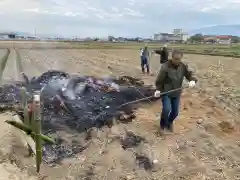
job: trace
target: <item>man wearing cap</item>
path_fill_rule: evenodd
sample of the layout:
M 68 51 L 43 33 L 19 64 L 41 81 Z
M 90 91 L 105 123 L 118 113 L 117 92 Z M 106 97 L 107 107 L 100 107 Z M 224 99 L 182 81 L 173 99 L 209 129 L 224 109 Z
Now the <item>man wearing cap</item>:
M 162 112 L 160 122 L 160 135 L 162 135 L 164 129 L 168 130 L 172 132 L 173 132 L 173 123 L 177 116 L 178 116 L 180 103 L 180 98 L 182 85 L 184 78 L 185 77 L 189 82 L 189 87 L 194 87 L 197 81 L 197 79 L 193 76 L 193 72 L 188 69 L 188 66 L 181 61 L 183 55 L 181 51 L 176 50 L 172 50 L 172 59 L 166 62 L 162 65 L 157 77 L 155 84 L 157 89 L 155 92 L 154 96 L 156 97 L 160 97 L 161 93 L 166 93 L 166 94 L 161 97 L 162 101 Z M 169 93 L 166 92 L 174 90 L 177 89 L 179 90 L 175 91 Z
M 155 53 L 159 55 L 160 55 L 160 64 L 162 64 L 168 61 L 168 57 L 169 53 L 168 54 L 167 44 L 165 44 L 163 48 L 161 50 L 157 50 L 153 51 Z

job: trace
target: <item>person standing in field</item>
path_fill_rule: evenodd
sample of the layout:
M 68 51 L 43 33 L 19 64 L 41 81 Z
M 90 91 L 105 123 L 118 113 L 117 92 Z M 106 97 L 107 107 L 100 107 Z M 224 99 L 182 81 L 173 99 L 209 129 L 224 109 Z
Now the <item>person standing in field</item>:
M 189 81 L 189 87 L 194 87 L 197 81 L 197 79 L 193 76 L 193 72 L 189 70 L 187 65 L 184 64 L 181 60 L 183 56 L 182 52 L 181 52 L 177 50 L 173 50 L 172 55 L 172 59 L 162 64 L 161 68 L 156 79 L 155 85 L 157 90 L 155 92 L 154 96 L 156 97 L 160 97 L 160 94 L 166 92 L 177 89 L 179 89 L 179 90 L 169 93 L 166 94 L 161 97 L 162 101 L 162 112 L 160 122 L 160 135 L 164 134 L 163 133 L 163 130 L 166 129 L 172 132 L 173 132 L 173 123 L 174 121 L 177 117 L 179 113 L 180 99 L 182 84 L 184 77 Z
M 145 67 L 147 70 L 147 74 L 151 73 L 150 72 L 149 65 L 149 54 L 148 47 L 146 46 L 142 49 L 141 56 L 141 63 L 142 73 L 145 73 Z
M 143 48 L 140 48 L 140 58 L 142 73 L 144 71 L 143 68 L 142 63 L 143 65 Z
M 143 49 L 144 48 L 140 48 L 140 60 L 142 61 Z
M 157 50 L 153 51 L 155 53 L 159 55 L 160 55 L 160 64 L 162 64 L 168 61 L 168 57 L 169 55 L 167 47 L 167 44 L 165 44 L 163 48 L 161 50 Z

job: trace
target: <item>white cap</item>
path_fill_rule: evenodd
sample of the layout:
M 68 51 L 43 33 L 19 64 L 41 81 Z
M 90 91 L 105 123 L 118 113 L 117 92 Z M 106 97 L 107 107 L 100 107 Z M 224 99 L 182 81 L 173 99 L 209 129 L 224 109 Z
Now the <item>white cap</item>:
M 35 102 L 39 102 L 40 100 L 40 95 L 36 94 L 38 95 L 34 95 L 33 98 Z
M 164 44 L 164 47 L 167 47 L 167 44 Z

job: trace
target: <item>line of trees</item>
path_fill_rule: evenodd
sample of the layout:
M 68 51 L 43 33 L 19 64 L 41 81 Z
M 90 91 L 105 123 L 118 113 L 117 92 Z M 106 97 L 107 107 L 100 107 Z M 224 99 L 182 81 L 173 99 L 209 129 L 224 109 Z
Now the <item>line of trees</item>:
M 189 40 L 189 41 L 196 42 L 203 42 L 205 37 L 207 37 L 201 34 L 196 34 L 192 36 L 191 36 Z M 231 36 L 231 43 L 240 43 L 240 38 L 237 36 Z M 208 42 L 213 43 L 214 43 L 217 41 L 213 39 L 209 39 Z
M 120 37 L 108 36 L 108 41 L 112 42 L 117 41 L 127 41 L 142 42 L 143 40 L 143 39 L 139 37 L 133 38 L 128 38 Z

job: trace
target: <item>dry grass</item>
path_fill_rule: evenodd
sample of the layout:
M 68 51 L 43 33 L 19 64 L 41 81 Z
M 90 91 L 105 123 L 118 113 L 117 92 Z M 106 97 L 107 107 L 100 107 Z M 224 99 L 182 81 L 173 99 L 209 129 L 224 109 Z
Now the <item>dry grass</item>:
M 156 134 L 159 122 L 157 118 L 161 108 L 160 102 L 152 103 L 141 107 L 137 112 L 137 119 L 133 122 L 127 125 L 118 124 L 114 127 L 112 136 L 106 149 L 106 153 L 100 154 L 101 149 L 103 142 L 94 138 L 87 151 L 83 152 L 76 157 L 64 160 L 60 166 L 55 168 L 44 165 L 40 176 L 46 179 L 110 179 L 136 179 L 140 180 L 153 179 L 163 180 L 186 179 L 214 179 L 219 180 L 232 179 L 239 179 L 240 158 L 239 129 L 239 118 L 238 114 L 239 102 L 235 94 L 235 90 L 239 87 L 240 83 L 238 76 L 240 71 L 240 63 L 239 59 L 211 56 L 191 55 L 184 55 L 184 61 L 188 63 L 190 67 L 195 68 L 199 81 L 198 88 L 184 91 L 181 103 L 181 112 L 179 118 L 176 120 L 174 134 L 167 134 L 163 137 L 158 137 Z M 156 77 L 155 73 L 159 68 L 159 56 L 152 56 L 151 65 L 154 76 L 143 75 L 140 73 L 139 50 L 113 50 L 95 49 L 89 50 L 85 49 L 45 50 L 19 50 L 22 58 L 21 62 L 25 72 L 32 75 L 38 75 L 43 72 L 52 67 L 57 69 L 76 73 L 99 76 L 103 76 L 111 74 L 116 75 L 125 74 L 142 78 L 147 84 L 153 84 Z M 131 151 L 122 149 L 115 137 L 123 132 L 125 128 L 146 139 L 146 143 L 142 143 Z M 22 169 L 27 170 L 30 175 L 35 176 L 34 160 L 24 157 L 24 151 L 17 151 L 16 155 Z M 133 152 L 143 154 L 156 162 L 152 171 L 146 171 L 139 167 Z M 103 133 L 99 135 L 101 140 L 104 140 L 105 136 Z

